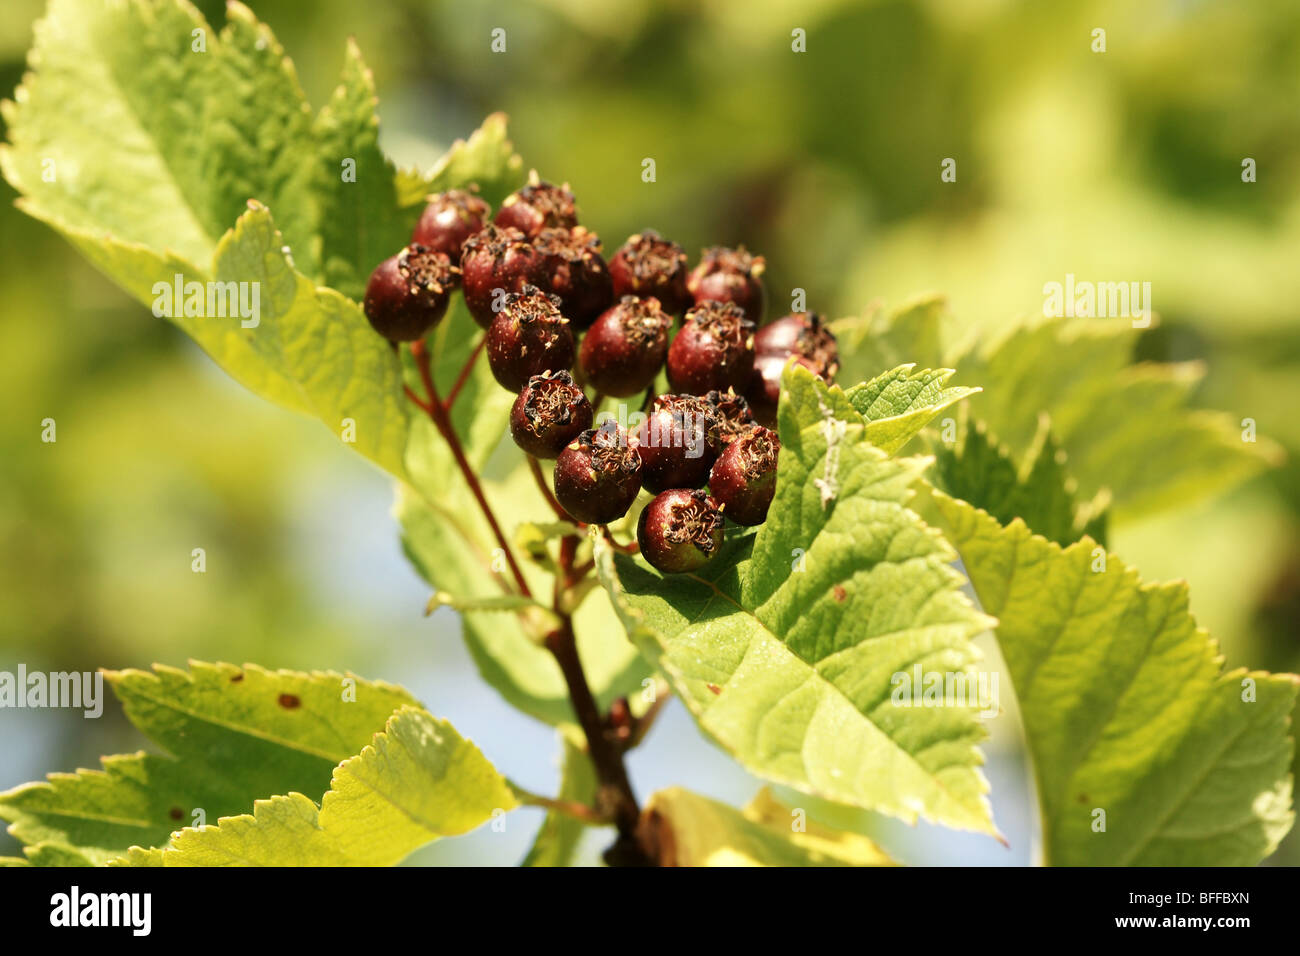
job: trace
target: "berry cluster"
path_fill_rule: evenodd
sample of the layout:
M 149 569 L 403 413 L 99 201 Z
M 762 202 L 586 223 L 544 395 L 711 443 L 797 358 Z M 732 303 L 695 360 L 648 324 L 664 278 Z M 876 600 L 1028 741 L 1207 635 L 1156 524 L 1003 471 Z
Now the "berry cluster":
M 568 187 L 543 182 L 533 173 L 528 184 L 506 199 L 493 219 L 489 205 L 471 192 L 452 190 L 432 198 L 413 232 L 411 244 L 373 270 L 366 290 L 364 309 L 374 329 L 394 343 L 418 341 L 445 315 L 453 289 L 461 287 L 469 313 L 486 331 L 486 350 L 493 377 L 516 395 L 508 426 L 516 445 L 533 458 L 555 460 L 553 479 L 555 502 L 578 523 L 606 524 L 625 515 L 643 488 L 655 496 L 640 514 L 636 537 L 645 559 L 663 572 L 688 572 L 702 567 L 723 543 L 724 518 L 748 527 L 763 523 L 773 497 L 780 444 L 775 431 L 781 372 L 792 359 L 830 382 L 838 369 L 836 340 L 818 313 L 791 313 L 764 326 L 763 258 L 739 249 L 707 248 L 693 270 L 680 246 L 649 230 L 631 236 L 607 263 L 598 236 L 578 223 L 576 202 Z M 610 419 L 595 425 L 595 409 L 583 386 L 602 396 L 625 398 L 645 392 L 644 419 L 630 432 Z M 661 369 L 673 394 L 653 394 Z

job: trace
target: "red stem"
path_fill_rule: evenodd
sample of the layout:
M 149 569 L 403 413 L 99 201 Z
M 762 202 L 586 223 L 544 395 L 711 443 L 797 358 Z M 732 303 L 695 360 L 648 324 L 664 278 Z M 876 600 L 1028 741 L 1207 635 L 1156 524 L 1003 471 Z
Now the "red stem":
M 422 339 L 411 343 L 411 353 L 416 362 L 428 399 L 426 404 L 411 396 L 427 413 L 450 448 L 461 472 L 490 526 L 499 546 L 506 558 L 520 593 L 526 597 L 532 597 L 532 593 L 508 544 L 492 509 L 485 496 L 474 470 L 468 461 L 445 406 L 441 400 L 432 376 L 429 356 Z
M 559 610 L 563 592 L 576 583 L 573 564 L 579 538 L 569 535 L 561 539 L 560 552 L 561 575 L 557 576 L 554 605 L 562 624 L 546 636 L 546 645 L 556 660 L 565 679 L 575 714 L 587 740 L 589 753 L 599 781 L 598 807 L 607 807 L 619 832 L 619 840 L 606 856 L 625 862 L 649 863 L 635 838 L 640 812 L 622 757 L 622 745 L 608 722 L 602 717 L 586 678 L 577 649 L 570 615 Z
M 476 362 L 486 343 L 486 335 L 483 335 L 467 359 L 444 403 L 444 408 L 449 411 L 455 403 L 456 399 L 470 375 Z

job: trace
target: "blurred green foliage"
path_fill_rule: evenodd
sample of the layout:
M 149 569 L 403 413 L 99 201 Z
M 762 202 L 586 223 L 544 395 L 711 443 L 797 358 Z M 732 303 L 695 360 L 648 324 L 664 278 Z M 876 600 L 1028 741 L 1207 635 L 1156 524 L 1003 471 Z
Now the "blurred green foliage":
M 930 289 L 949 294 L 957 321 L 991 332 L 1041 308 L 1043 284 L 1065 277 L 1151 282 L 1160 325 L 1141 339 L 1140 358 L 1207 362 L 1199 402 L 1248 417 L 1289 450 L 1284 467 L 1223 499 L 1113 529 L 1112 547 L 1149 579 L 1188 578 L 1194 614 L 1222 642 L 1229 664 L 1300 668 L 1300 69 L 1300 8 L 1291 0 L 1032 3 L 1027 0 L 814 0 L 419 2 L 257 0 L 250 4 L 290 51 L 312 104 L 327 100 L 352 35 L 376 74 L 387 150 L 401 163 L 427 163 L 494 109 L 508 112 L 517 149 L 544 177 L 570 181 L 590 225 L 613 247 L 632 231 L 651 225 L 688 247 L 740 242 L 768 256 L 771 299 L 781 309 L 793 288 L 807 289 L 810 308 L 839 316 Z M 387 482 L 314 425 L 271 408 L 227 382 L 179 332 L 129 301 L 52 233 L 5 203 L 0 210 L 0 404 L 0 667 L 85 668 L 201 658 L 257 661 L 269 667 L 337 668 L 401 680 L 399 648 L 440 655 L 413 605 L 385 600 L 394 576 L 410 591 L 415 576 L 401 564 Z M 71 724 L 35 766 L 0 761 L 0 787 L 122 748 Z M 40 2 L 9 0 L 0 11 L 0 88 L 17 85 Z M 423 635 L 418 644 L 377 640 L 391 628 Z M 57 419 L 58 444 L 38 440 L 44 417 Z M 208 573 L 190 572 L 193 547 L 207 548 Z M 507 30 L 507 52 L 490 52 L 490 30 Z M 1242 158 L 1257 160 L 1258 182 L 1241 182 Z M 940 182 L 940 162 L 956 159 L 957 182 Z M 214 25 L 224 19 L 220 2 L 198 3 Z M 1107 52 L 1092 52 L 1092 29 L 1106 29 Z M 1294 834 L 1276 861 L 1300 862 Z M 806 30 L 806 53 L 791 52 L 793 29 Z M 642 159 L 655 159 L 657 182 L 642 182 Z

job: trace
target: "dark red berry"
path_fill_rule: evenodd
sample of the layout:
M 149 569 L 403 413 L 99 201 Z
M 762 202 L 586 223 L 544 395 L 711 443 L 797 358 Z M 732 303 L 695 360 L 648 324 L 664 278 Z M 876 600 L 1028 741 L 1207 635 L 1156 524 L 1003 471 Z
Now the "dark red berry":
M 614 295 L 620 298 L 627 295 L 642 297 L 652 296 L 658 299 L 664 311 L 672 315 L 680 315 L 692 302 L 687 289 L 687 257 L 681 246 L 663 238 L 651 229 L 632 235 L 609 262 L 609 269 L 613 283 Z
M 764 289 L 760 278 L 765 268 L 765 260 L 760 256 L 753 256 L 742 248 L 713 247 L 704 250 L 701 261 L 689 275 L 687 285 L 695 305 L 707 301 L 720 301 L 733 302 L 742 308 L 749 319 L 756 324 L 761 321 L 764 309 Z
M 459 279 L 459 271 L 447 255 L 429 250 L 419 244 L 411 244 L 376 267 L 369 278 L 364 298 L 364 310 L 373 328 L 392 342 L 413 341 L 419 339 L 445 315 L 451 294 Z
M 599 237 L 580 226 L 571 229 L 558 227 L 542 229 L 533 242 L 540 258 L 536 281 L 539 286 L 560 297 L 564 314 L 579 328 L 585 328 L 611 304 L 613 298 L 612 285 L 608 268 L 600 252 L 601 244 Z
M 490 207 L 487 202 L 467 191 L 453 189 L 432 197 L 417 223 L 412 235 L 412 241 L 448 255 L 455 262 L 459 262 L 464 242 L 471 236 L 481 231 L 489 223 Z
M 759 329 L 755 336 L 755 348 L 758 355 L 778 355 L 783 359 L 792 354 L 799 355 L 804 365 L 826 381 L 832 381 L 838 370 L 838 346 L 834 335 L 818 313 L 806 312 L 787 315 Z
M 729 444 L 737 438 L 750 432 L 757 424 L 746 399 L 739 395 L 731 388 L 724 392 L 713 390 L 704 397 L 713 407 L 717 416 L 720 438 L 723 445 Z
M 683 573 L 697 570 L 705 565 L 721 547 L 724 533 L 723 516 L 714 498 L 702 490 L 671 489 L 658 494 L 642 511 L 638 522 L 637 535 L 641 553 L 652 566 L 665 573 Z
M 572 367 L 575 348 L 570 322 L 560 314 L 558 298 L 544 293 L 534 286 L 526 285 L 522 292 L 506 294 L 501 311 L 497 313 L 488 329 L 486 346 L 490 368 L 497 381 L 508 390 L 519 392 L 532 376 L 548 372 L 568 371 Z
M 532 284 L 540 263 L 540 256 L 523 234 L 513 229 L 502 229 L 490 225 L 464 241 L 460 265 L 467 308 L 481 327 L 488 328 L 500 307 L 505 294 L 521 291 L 525 285 Z
M 760 424 L 770 428 L 776 428 L 779 396 L 783 371 L 789 356 L 769 353 L 756 357 L 751 379 L 744 393 L 747 402 L 754 417 Z
M 725 448 L 712 468 L 709 484 L 710 491 L 718 502 L 724 515 L 737 524 L 748 526 L 760 525 L 766 518 L 776 487 L 777 465 L 780 443 L 776 433 L 761 426 L 756 426 L 746 435 L 738 438 Z
M 749 381 L 754 362 L 754 325 L 737 305 L 727 302 L 706 301 L 688 311 L 681 329 L 670 345 L 666 363 L 669 383 L 675 391 L 701 395 L 713 390 L 725 391 L 729 387 L 741 392 Z
M 530 173 L 529 183 L 505 199 L 495 218 L 497 226 L 517 228 L 530 239 L 537 236 L 543 229 L 553 227 L 572 228 L 578 225 L 575 199 L 567 184 L 560 187 L 540 180 L 535 170 Z
M 717 414 L 712 405 L 703 398 L 689 395 L 662 395 L 655 398 L 647 415 L 635 433 L 635 443 L 643 464 L 642 483 L 647 490 L 656 493 L 672 488 L 698 488 L 707 483 L 710 470 L 722 447 Z
M 559 503 L 569 515 L 579 522 L 601 524 L 616 520 L 626 514 L 640 491 L 641 461 L 622 429 L 613 423 L 607 423 L 596 429 L 583 432 L 559 453 L 554 470 L 554 492 Z
M 526 453 L 536 458 L 554 459 L 566 445 L 593 424 L 593 410 L 589 400 L 566 370 L 533 376 L 522 388 L 512 408 L 509 421 L 511 434 L 517 446 Z
M 629 295 L 603 313 L 585 334 L 579 356 L 579 364 L 585 379 L 603 394 L 618 397 L 631 396 L 649 387 L 663 365 L 668 348 L 668 338 L 673 322 L 654 297 L 641 299 Z

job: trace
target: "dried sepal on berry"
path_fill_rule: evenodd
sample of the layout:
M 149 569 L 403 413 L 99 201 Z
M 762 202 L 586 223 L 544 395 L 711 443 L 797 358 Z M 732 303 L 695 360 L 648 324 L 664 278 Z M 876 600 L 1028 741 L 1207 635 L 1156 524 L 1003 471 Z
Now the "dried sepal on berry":
M 624 516 L 635 500 L 641 488 L 641 460 L 632 446 L 625 431 L 615 423 L 605 422 L 598 428 L 585 431 L 562 450 L 557 458 L 553 476 L 555 496 L 560 505 L 575 521 L 592 524 L 605 524 Z
M 362 306 L 372 327 L 392 342 L 414 341 L 426 334 L 446 313 L 452 291 L 460 281 L 460 271 L 448 256 L 417 244 L 410 244 L 400 252 L 381 263 L 370 275 Z
M 577 436 L 592 427 L 593 409 L 589 400 L 567 371 L 545 372 L 531 377 L 521 390 L 512 408 L 509 423 L 512 437 L 518 447 L 526 453 L 538 458 L 553 459 Z
M 671 489 L 660 493 L 644 508 L 638 520 L 637 535 L 640 552 L 652 566 L 664 573 L 686 573 L 698 570 L 708 563 L 721 547 L 724 534 L 724 521 L 716 500 L 702 490 Z

